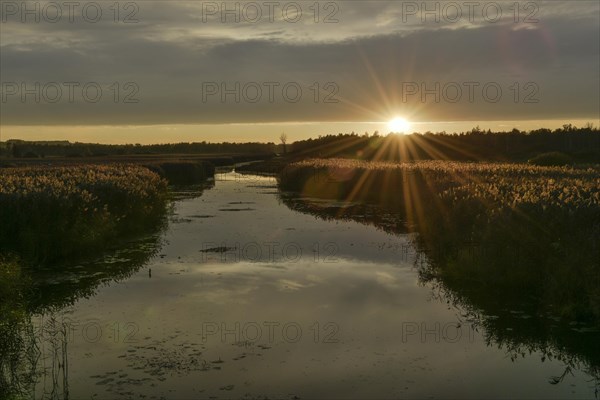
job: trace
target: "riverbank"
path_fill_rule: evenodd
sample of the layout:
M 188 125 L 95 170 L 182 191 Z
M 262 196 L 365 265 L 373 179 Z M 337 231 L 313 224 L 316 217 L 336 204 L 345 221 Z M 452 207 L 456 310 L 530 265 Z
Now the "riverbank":
M 518 164 L 468 163 L 434 161 L 411 163 L 378 163 L 336 159 L 324 160 L 317 159 L 291 164 L 279 174 L 279 186 L 282 191 L 299 193 L 304 198 L 322 198 L 351 203 L 370 203 L 400 215 L 407 229 L 418 233 L 418 245 L 428 256 L 429 266 L 422 273 L 443 281 L 450 287 L 468 286 L 472 294 L 493 292 L 501 296 L 526 301 L 538 312 L 543 312 L 574 320 L 592 320 L 600 324 L 600 264 L 600 245 L 600 175 L 596 169 L 549 168 Z
M 35 263 L 55 261 L 65 257 L 97 251 L 121 236 L 143 231 L 147 227 L 156 223 L 164 216 L 168 199 L 167 181 L 147 168 L 131 165 L 81 165 L 64 167 L 33 167 L 0 169 L 0 252 L 14 252 L 22 258 Z

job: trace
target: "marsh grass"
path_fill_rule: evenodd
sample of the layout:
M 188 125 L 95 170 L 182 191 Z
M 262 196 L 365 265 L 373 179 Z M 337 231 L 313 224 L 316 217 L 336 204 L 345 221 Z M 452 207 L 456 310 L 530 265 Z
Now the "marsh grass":
M 143 231 L 165 215 L 167 200 L 167 182 L 158 175 L 143 167 L 130 165 L 80 165 L 82 166 L 9 168 L 0 170 L 0 252 L 14 252 L 22 259 L 34 263 L 51 262 L 74 256 L 102 250 L 106 245 L 122 236 Z
M 156 173 L 166 180 L 171 184 L 178 185 L 185 185 L 201 183 L 214 176 L 215 168 L 212 163 L 205 161 L 163 161 L 144 164 L 145 167 Z
M 560 152 L 548 152 L 537 155 L 527 162 L 533 165 L 544 166 L 562 166 L 571 164 L 573 162 L 572 158 L 568 155 Z
M 400 215 L 409 230 L 418 233 L 417 245 L 428 256 L 429 266 L 422 274 L 443 281 L 447 286 L 464 292 L 467 286 L 471 297 L 489 298 L 491 292 L 503 302 L 526 304 L 536 312 L 549 313 L 574 321 L 592 321 L 600 327 L 600 175 L 596 169 L 575 169 L 564 167 L 543 167 L 521 164 L 473 163 L 433 161 L 407 163 L 364 162 L 352 160 L 319 159 L 290 164 L 278 177 L 281 190 L 299 193 L 303 197 L 327 198 L 350 203 L 368 202 Z

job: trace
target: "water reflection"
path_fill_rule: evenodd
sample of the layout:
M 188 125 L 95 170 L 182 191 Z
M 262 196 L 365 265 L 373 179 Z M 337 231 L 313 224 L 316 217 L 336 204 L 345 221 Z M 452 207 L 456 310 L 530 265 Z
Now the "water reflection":
M 114 244 L 99 256 L 86 260 L 79 257 L 75 260 L 64 260 L 56 264 L 30 266 L 20 260 L 18 255 L 5 255 L 0 258 L 0 398 L 38 397 L 36 393 L 44 398 L 69 398 L 69 367 L 68 347 L 73 326 L 69 319 L 55 316 L 83 299 L 92 298 L 102 288 L 130 277 L 157 255 L 162 243 L 161 238 L 167 220 L 161 220 L 151 227 L 146 235 L 132 239 L 122 239 L 121 243 Z
M 120 247 L 98 260 L 59 273 L 48 271 L 33 275 L 15 266 L 6 267 L 6 276 L 21 276 L 18 286 L 2 287 L 2 378 L 1 397 L 24 392 L 36 398 L 128 398 L 145 396 L 149 398 L 270 398 L 513 397 L 592 397 L 595 389 L 589 369 L 598 365 L 583 336 L 596 334 L 568 330 L 537 330 L 543 320 L 495 299 L 488 299 L 497 309 L 480 302 L 467 288 L 450 287 L 431 270 L 413 234 L 406 233 L 398 216 L 358 204 L 342 213 L 339 204 L 280 197 L 274 179 L 228 173 L 218 174 L 214 187 L 198 196 L 179 191 L 165 230 Z M 517 346 L 530 346 L 533 355 L 510 362 Z M 552 385 L 549 380 L 565 375 L 560 384 Z
M 535 288 L 545 286 L 547 280 L 557 278 L 550 276 L 536 276 L 539 282 L 513 282 L 510 277 L 499 278 L 486 276 L 496 286 L 492 291 L 487 284 L 482 290 L 473 270 L 483 264 L 495 265 L 499 262 L 510 263 L 507 268 L 522 268 L 530 270 L 545 269 L 535 264 L 539 259 L 526 256 L 529 252 L 555 244 L 546 243 L 547 237 L 538 237 L 538 241 L 517 242 L 524 236 L 517 237 L 517 241 L 507 246 L 504 237 L 489 238 L 491 243 L 456 241 L 461 245 L 457 248 L 441 250 L 432 237 L 417 234 L 412 241 L 420 256 L 416 265 L 421 282 L 431 287 L 434 298 L 459 310 L 459 323 L 465 323 L 484 333 L 486 343 L 504 350 L 511 361 L 529 356 L 533 353 L 542 353 L 541 361 L 560 360 L 565 366 L 564 373 L 549 378 L 549 383 L 558 384 L 573 370 L 584 370 L 596 379 L 597 391 L 600 377 L 600 328 L 595 320 L 568 321 L 548 311 L 540 313 L 540 302 L 548 301 L 548 298 L 538 298 Z M 332 201 L 301 198 L 288 193 L 280 196 L 284 204 L 292 209 L 328 220 L 336 219 L 356 221 L 374 226 L 391 233 L 405 234 L 407 229 L 399 215 L 373 206 L 337 203 Z M 564 255 L 585 254 L 584 258 L 551 260 L 555 262 L 569 263 L 574 274 L 577 269 L 574 263 L 596 264 L 598 255 L 596 248 L 583 248 L 585 243 L 578 243 L 576 248 L 567 248 L 563 242 L 559 251 Z M 445 232 L 454 237 L 468 237 L 467 232 Z M 455 268 L 451 273 L 441 273 L 442 268 Z M 587 287 L 574 288 L 580 293 L 587 292 Z M 592 311 L 581 310 L 581 315 L 593 315 Z M 455 264 L 463 262 L 466 266 L 459 269 Z M 597 271 L 591 274 L 591 279 L 599 277 Z

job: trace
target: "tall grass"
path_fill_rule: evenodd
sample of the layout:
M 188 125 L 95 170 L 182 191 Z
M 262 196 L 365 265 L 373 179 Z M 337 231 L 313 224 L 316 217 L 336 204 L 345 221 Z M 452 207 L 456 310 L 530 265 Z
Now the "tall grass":
M 431 263 L 428 273 L 443 279 L 448 286 L 458 288 L 466 285 L 488 297 L 491 291 L 505 299 L 527 300 L 541 312 L 547 311 L 567 318 L 579 320 L 592 319 L 600 325 L 600 176 L 597 170 L 560 167 L 543 167 L 521 164 L 469 163 L 434 161 L 408 163 L 384 163 L 329 159 L 325 160 L 308 160 L 290 165 L 280 174 L 279 183 L 281 190 L 297 192 L 303 196 L 360 202 L 371 202 L 401 215 L 408 227 L 419 234 L 419 245 L 427 254 Z
M 354 160 L 331 159 L 327 160 L 317 159 L 291 164 L 282 171 L 279 178 L 279 185 L 282 190 L 302 193 L 306 196 L 353 201 L 368 201 L 396 207 L 397 211 L 404 211 L 410 223 L 419 223 L 419 219 L 427 219 L 429 214 L 438 212 L 446 216 L 464 209 L 473 218 L 487 222 L 500 218 L 506 213 L 525 216 L 544 216 L 543 224 L 547 225 L 556 218 L 567 217 L 566 223 L 582 216 L 598 221 L 600 209 L 600 173 L 593 169 L 573 169 L 565 167 L 543 167 L 521 164 L 471 163 L 428 161 L 409 163 L 366 162 Z
M 193 184 L 203 182 L 209 178 L 214 177 L 215 168 L 213 164 L 207 161 L 162 161 L 145 164 L 143 165 L 165 179 L 171 184 L 180 185 Z
M 141 166 L 123 165 L 90 165 L 86 166 L 10 168 L 0 170 L 0 252 L 13 251 L 24 259 L 35 262 L 54 261 L 68 256 L 82 254 L 101 249 L 108 243 L 115 240 L 121 235 L 137 232 L 153 224 L 164 215 L 167 198 L 167 182 L 156 174 Z

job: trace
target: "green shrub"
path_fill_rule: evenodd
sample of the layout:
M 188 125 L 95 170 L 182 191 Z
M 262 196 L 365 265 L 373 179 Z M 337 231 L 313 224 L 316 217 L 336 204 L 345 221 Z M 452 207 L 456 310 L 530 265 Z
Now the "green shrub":
M 543 166 L 563 166 L 568 165 L 572 163 L 572 159 L 569 155 L 559 152 L 549 152 L 540 154 L 529 160 L 528 159 L 528 163 L 532 165 Z
M 189 184 L 200 183 L 214 176 L 215 167 L 210 162 L 202 161 L 170 161 L 168 162 L 158 162 L 150 164 L 146 164 L 145 167 L 156 173 L 165 179 L 171 184 L 182 185 Z

